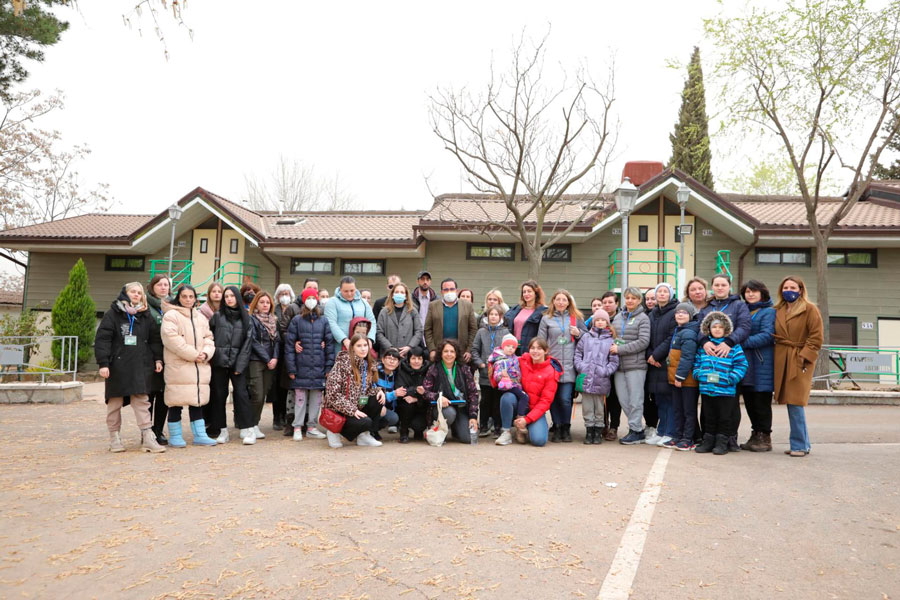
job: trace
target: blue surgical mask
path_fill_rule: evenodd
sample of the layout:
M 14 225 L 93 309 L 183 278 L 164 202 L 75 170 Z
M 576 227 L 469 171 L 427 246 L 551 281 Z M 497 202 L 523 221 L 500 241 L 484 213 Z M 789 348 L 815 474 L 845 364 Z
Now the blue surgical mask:
M 406 298 L 405 294 L 393 294 L 392 299 L 394 304 L 397 305 L 401 305 L 405 302 Z
M 797 300 L 800 296 L 800 292 L 796 291 L 786 290 L 782 290 L 782 296 L 784 300 L 791 303 Z

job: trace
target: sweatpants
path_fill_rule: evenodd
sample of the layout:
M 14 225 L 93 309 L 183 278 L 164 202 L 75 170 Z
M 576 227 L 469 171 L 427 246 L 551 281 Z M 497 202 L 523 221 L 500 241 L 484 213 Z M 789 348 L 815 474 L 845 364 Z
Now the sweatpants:
M 479 420 L 480 428 L 484 430 L 488 429 L 488 423 L 489 419 L 493 419 L 493 424 L 494 428 L 499 430 L 500 426 L 500 397 L 503 393 L 489 385 L 481 385 L 480 390 L 481 394 L 479 412 Z
M 466 444 L 470 443 L 471 439 L 468 421 L 468 417 L 465 411 L 465 405 L 460 405 L 456 406 L 452 405 L 442 409 L 443 414 L 448 424 L 449 430 L 452 436 L 459 441 Z
M 686 440 L 693 443 L 696 431 L 695 430 L 697 418 L 697 410 L 699 394 L 699 388 L 695 387 L 682 387 L 680 388 L 673 386 L 672 400 L 673 408 L 673 439 L 680 440 Z
M 245 372 L 235 375 L 233 368 L 221 367 L 213 367 L 210 384 L 210 402 L 204 406 L 203 411 L 208 433 L 212 437 L 217 437 L 222 429 L 227 428 L 226 409 L 226 404 L 229 388 L 229 382 L 231 382 L 234 414 L 234 426 L 240 429 L 254 427 L 253 418 Z
M 556 393 L 550 408 L 550 413 L 554 425 L 571 425 L 573 399 L 575 383 L 574 382 L 562 383 L 558 384 Z
M 417 434 L 422 434 L 427 427 L 426 416 L 419 408 L 418 403 L 407 403 L 403 397 L 397 400 L 397 412 L 399 419 L 399 430 L 401 436 L 407 435 L 410 428 Z M 499 418 L 496 422 L 499 428 Z
M 323 397 L 323 390 L 319 389 L 294 389 L 293 408 L 293 421 L 292 425 L 296 430 L 302 427 L 308 411 L 309 415 L 308 424 L 308 429 L 316 428 L 318 420 Z
M 593 394 L 581 392 L 582 402 L 582 410 L 584 421 L 586 427 L 603 427 L 604 418 L 605 396 L 597 394 Z
M 168 422 L 173 423 L 180 423 L 182 419 L 182 406 L 173 406 L 168 408 Z M 188 409 L 190 421 L 192 422 L 203 419 L 203 414 L 202 407 L 198 406 L 189 406 Z
M 628 421 L 629 430 L 637 432 L 642 432 L 644 428 L 643 421 L 644 391 L 644 384 L 646 376 L 646 369 L 635 369 L 628 371 L 617 371 L 614 375 L 616 389 L 619 401 Z
M 136 421 L 140 430 L 150 429 L 152 425 L 151 417 L 149 396 L 145 394 L 130 395 L 130 404 L 134 412 Z M 109 432 L 119 432 L 121 428 L 121 412 L 124 402 L 124 397 L 112 397 L 107 400 L 107 424 Z
M 703 394 L 702 398 L 704 409 L 704 434 L 723 435 L 732 435 L 733 425 L 734 406 L 738 403 L 737 396 L 712 396 Z
M 759 432 L 770 434 L 772 426 L 772 403 L 773 391 L 757 391 L 750 387 L 742 387 L 741 390 L 744 401 L 745 408 L 752 425 L 752 430 Z
M 152 426 L 154 433 L 158 436 L 162 434 L 167 418 L 168 411 L 164 401 L 164 390 L 151 391 L 149 398 L 151 404 Z
M 248 373 L 248 389 L 252 414 L 252 426 L 258 426 L 261 418 L 262 411 L 265 405 L 266 395 L 272 384 L 275 377 L 275 370 L 268 369 L 266 363 L 254 360 L 249 362 Z

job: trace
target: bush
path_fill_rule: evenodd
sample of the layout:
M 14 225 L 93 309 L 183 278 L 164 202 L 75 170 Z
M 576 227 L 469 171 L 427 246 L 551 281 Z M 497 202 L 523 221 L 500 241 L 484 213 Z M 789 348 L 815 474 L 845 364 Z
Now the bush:
M 93 347 L 96 329 L 96 307 L 89 293 L 88 278 L 86 268 L 83 262 L 80 258 L 69 273 L 69 282 L 56 299 L 51 313 L 54 336 L 78 336 L 78 362 L 79 366 L 90 360 L 93 355 Z M 61 359 L 61 344 L 58 340 L 52 344 L 52 355 L 58 363 Z

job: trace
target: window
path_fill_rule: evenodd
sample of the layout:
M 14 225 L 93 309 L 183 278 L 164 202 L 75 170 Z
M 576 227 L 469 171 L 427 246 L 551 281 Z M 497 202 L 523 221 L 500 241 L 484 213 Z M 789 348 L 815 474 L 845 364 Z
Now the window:
M 827 262 L 828 266 L 859 268 L 877 268 L 877 255 L 876 250 L 840 250 L 828 249 Z
M 544 249 L 543 254 L 543 261 L 550 262 L 572 262 L 572 248 L 571 244 L 556 244 Z M 523 247 L 521 254 L 521 260 L 525 262 L 526 258 Z
M 756 264 L 761 265 L 798 265 L 811 266 L 811 251 L 808 249 L 774 249 L 764 248 L 756 250 Z
M 202 254 L 208 253 L 208 238 L 201 238 L 200 241 L 199 252 Z
M 107 255 L 105 263 L 105 271 L 131 271 L 142 272 L 145 268 L 145 261 L 144 257 L 136 256 L 115 256 Z
M 385 260 L 342 260 L 342 275 L 360 275 L 371 276 L 384 275 L 385 269 Z
M 514 244 L 469 243 L 467 246 L 467 259 L 472 260 L 503 260 L 510 261 L 514 260 Z
M 233 254 L 237 254 L 238 252 L 238 240 L 236 239 L 231 239 L 230 242 L 230 253 Z
M 324 260 L 302 259 L 291 258 L 291 274 L 325 274 L 330 275 L 334 274 L 334 267 L 335 261 L 332 259 Z
M 638 242 L 648 242 L 649 238 L 649 227 L 646 225 L 639 225 L 638 230 Z
M 829 345 L 842 347 L 853 346 L 857 345 L 857 317 L 830 317 L 830 338 Z

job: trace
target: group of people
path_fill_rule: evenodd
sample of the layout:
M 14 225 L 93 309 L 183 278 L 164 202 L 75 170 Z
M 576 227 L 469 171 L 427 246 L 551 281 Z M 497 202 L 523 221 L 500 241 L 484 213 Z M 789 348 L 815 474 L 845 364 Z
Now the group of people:
M 446 277 L 434 291 L 430 272 L 422 270 L 412 288 L 395 275 L 388 276 L 387 295 L 370 303 L 347 275 L 330 297 L 309 278 L 298 296 L 287 283 L 277 286 L 274 296 L 250 282 L 240 288 L 211 283 L 199 308 L 197 291 L 186 283 L 173 291 L 166 276 L 156 275 L 145 290 L 140 281 L 126 284 L 101 321 L 94 346 L 101 377 L 106 379 L 107 418 L 111 452 L 125 451 L 120 435 L 122 407 L 132 404 L 145 452 L 159 452 L 188 445 L 182 429 L 182 408 L 188 407 L 192 444 L 211 446 L 230 442 L 226 408 L 230 387 L 233 404 L 233 421 L 245 446 L 265 437 L 259 423 L 267 399 L 273 403 L 273 429 L 295 439 L 323 438 L 336 449 L 346 440 L 361 446 L 381 446 L 383 431 L 396 435 L 400 444 L 423 438 L 441 414 L 452 438 L 467 444 L 492 435 L 496 444 L 570 442 L 575 395 L 580 395 L 586 445 L 618 440 L 622 444 L 652 444 L 678 450 L 721 455 L 742 450 L 771 451 L 772 400 L 788 406 L 791 456 L 806 456 L 811 448 L 804 413 L 823 333 L 821 317 L 799 276 L 784 277 L 773 298 L 764 283 L 750 279 L 735 294 L 729 276 L 719 273 L 709 283 L 698 276 L 688 281 L 682 301 L 667 282 L 645 292 L 630 286 L 619 296 L 611 291 L 592 299 L 586 320 L 569 291 L 559 289 L 548 298 L 536 280 L 521 283 L 517 305 L 507 306 L 499 289 L 490 289 L 477 313 L 474 293 Z M 749 440 L 738 445 L 741 396 L 753 428 Z M 617 437 L 623 412 L 629 431 Z

